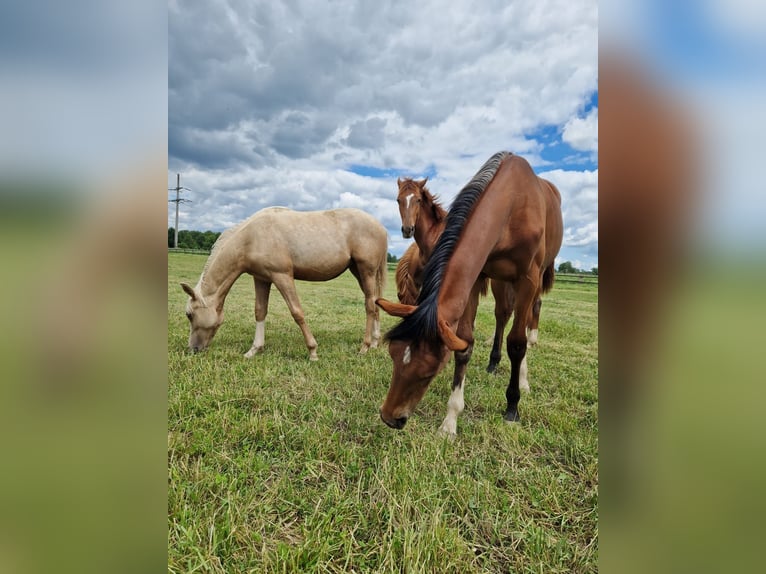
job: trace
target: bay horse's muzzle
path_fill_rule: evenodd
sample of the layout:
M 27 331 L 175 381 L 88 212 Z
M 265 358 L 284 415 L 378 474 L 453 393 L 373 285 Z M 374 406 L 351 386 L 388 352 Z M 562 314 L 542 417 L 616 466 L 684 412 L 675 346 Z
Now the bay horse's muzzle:
M 413 236 L 414 230 L 414 226 L 402 226 L 401 229 L 402 234 L 404 238 L 410 238 Z
M 389 420 L 384 416 L 382 410 L 380 412 L 380 416 L 384 423 L 391 428 L 398 430 L 400 430 L 405 426 L 408 417 L 401 417 Z

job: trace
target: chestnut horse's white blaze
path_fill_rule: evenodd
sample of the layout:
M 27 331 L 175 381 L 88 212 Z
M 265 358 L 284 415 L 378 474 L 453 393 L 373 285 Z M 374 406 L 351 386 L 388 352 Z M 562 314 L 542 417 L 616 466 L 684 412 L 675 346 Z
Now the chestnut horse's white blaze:
M 528 390 L 528 371 L 526 362 L 527 334 L 532 319 L 539 313 L 540 296 L 554 285 L 554 261 L 564 237 L 560 194 L 553 184 L 535 175 L 527 161 L 506 152 L 499 152 L 489 159 L 455 199 L 423 271 L 422 288 L 415 304 L 393 303 L 380 298 L 376 303 L 388 313 L 404 319 L 386 335 L 393 364 L 393 372 L 389 390 L 380 411 L 381 419 L 392 428 L 401 429 L 425 393 L 430 383 L 447 362 L 451 350 L 455 353 L 456 370 L 446 416 L 440 430 L 449 435 L 455 435 L 457 417 L 464 407 L 465 369 L 473 351 L 473 330 L 480 294 L 485 291 L 488 278 L 497 280 L 496 307 L 510 307 L 513 311 L 513 323 L 507 338 L 507 350 L 511 363 L 510 380 L 505 394 L 507 402 L 504 419 L 509 422 L 518 421 L 518 405 L 522 390 Z M 401 195 L 404 185 L 399 181 Z M 402 360 L 406 352 L 409 361 Z
M 223 321 L 223 307 L 225 299 L 236 279 L 245 272 L 254 278 L 256 330 L 252 346 L 244 356 L 251 357 L 263 350 L 265 342 L 265 323 L 271 286 L 275 285 L 285 301 L 294 320 L 301 330 L 311 359 L 317 360 L 317 343 L 307 324 L 295 287 L 294 280 L 325 281 L 335 278 L 347 269 L 355 276 L 365 296 L 366 330 L 360 353 L 377 346 L 380 335 L 379 319 L 375 299 L 382 294 L 387 272 L 387 231 L 372 215 L 356 209 L 340 209 L 324 211 L 299 212 L 277 207 L 261 210 L 240 224 L 224 232 L 215 243 L 197 284 L 194 288 L 185 283 L 180 284 L 189 297 L 185 311 L 190 322 L 189 348 L 196 352 L 207 347 Z

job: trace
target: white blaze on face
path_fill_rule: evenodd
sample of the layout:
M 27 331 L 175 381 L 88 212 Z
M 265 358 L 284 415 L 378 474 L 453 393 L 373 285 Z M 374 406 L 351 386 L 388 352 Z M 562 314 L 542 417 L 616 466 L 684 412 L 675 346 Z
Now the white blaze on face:
M 414 194 L 410 194 L 406 196 L 406 208 L 409 208 L 411 199 L 412 198 Z
M 411 359 L 411 350 L 409 344 L 405 349 L 403 359 L 403 364 L 406 365 L 410 363 Z

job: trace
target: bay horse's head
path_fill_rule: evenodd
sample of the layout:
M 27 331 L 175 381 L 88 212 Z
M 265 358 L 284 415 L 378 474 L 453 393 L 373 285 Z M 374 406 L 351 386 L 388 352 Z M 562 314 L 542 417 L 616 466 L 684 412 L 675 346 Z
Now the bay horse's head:
M 189 296 L 186 306 L 185 312 L 190 324 L 189 349 L 195 353 L 200 351 L 206 349 L 212 339 L 223 321 L 223 308 L 219 310 L 213 307 L 209 307 L 201 293 L 186 283 L 181 283 L 181 287 Z
M 428 341 L 415 338 L 399 338 L 399 335 L 389 333 L 389 353 L 393 362 L 393 371 L 391 383 L 386 397 L 380 411 L 381 419 L 390 427 L 396 429 L 403 428 L 407 420 L 423 397 L 432 380 L 445 366 L 452 350 L 465 350 L 469 345 L 457 336 L 446 324 L 440 324 L 438 341 Z M 405 318 L 413 314 L 418 308 L 417 306 L 391 302 L 384 299 L 377 299 L 376 304 L 390 315 Z
M 404 238 L 410 238 L 413 236 L 423 197 L 425 186 L 428 178 L 418 181 L 408 178 L 402 179 L 397 179 L 398 189 L 398 194 L 397 201 L 402 222 L 401 232 Z

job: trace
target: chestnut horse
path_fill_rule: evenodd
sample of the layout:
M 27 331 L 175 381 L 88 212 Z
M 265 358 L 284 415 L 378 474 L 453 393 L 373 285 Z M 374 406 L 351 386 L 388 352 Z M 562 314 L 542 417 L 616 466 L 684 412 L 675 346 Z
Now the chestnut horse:
M 401 303 L 415 304 L 422 282 L 422 270 L 445 226 L 447 213 L 426 186 L 428 178 L 417 181 L 410 178 L 397 178 L 398 192 L 397 201 L 402 223 L 401 231 L 404 238 L 415 237 L 415 243 L 408 248 L 397 266 L 396 273 L 397 295 Z M 505 327 L 513 311 L 514 303 L 514 295 L 511 285 L 501 280 L 491 279 L 491 287 L 495 302 L 495 314 L 496 324 L 487 372 L 494 373 L 502 356 L 501 349 Z M 538 338 L 539 315 L 542 301 L 538 299 L 534 305 L 528 325 L 528 341 L 530 345 L 536 345 Z M 529 390 L 527 378 L 522 377 L 522 389 Z M 481 295 L 487 295 L 485 285 Z
M 390 314 L 404 319 L 387 334 L 393 371 L 390 387 L 380 411 L 381 418 L 389 427 L 401 429 L 425 393 L 430 383 L 446 364 L 450 351 L 454 351 L 461 371 L 454 379 L 446 417 L 440 428 L 443 433 L 455 436 L 457 417 L 464 407 L 463 392 L 466 366 L 473 350 L 473 328 L 483 277 L 510 282 L 514 295 L 514 318 L 507 340 L 507 349 L 511 364 L 510 380 L 506 392 L 505 421 L 519 421 L 520 382 L 527 348 L 526 328 L 533 306 L 540 295 L 552 287 L 554 279 L 554 264 L 563 236 L 560 194 L 554 186 L 536 175 L 526 160 L 506 152 L 499 152 L 491 157 L 457 196 L 448 214 L 445 229 L 436 244 L 423 272 L 423 285 L 415 306 L 378 299 L 377 304 Z
M 249 358 L 263 350 L 265 322 L 271 285 L 275 284 L 287 304 L 293 318 L 302 331 L 312 361 L 317 359 L 317 343 L 306 322 L 295 287 L 294 280 L 325 281 L 335 278 L 348 268 L 355 277 L 365 295 L 366 331 L 360 352 L 364 353 L 371 347 L 377 347 L 380 335 L 379 318 L 375 300 L 382 294 L 387 271 L 387 231 L 373 216 L 356 209 L 338 209 L 326 211 L 300 212 L 280 207 L 273 207 L 259 211 L 243 222 L 223 233 L 215 243 L 195 288 L 181 282 L 182 289 L 190 296 L 185 311 L 191 325 L 189 348 L 195 352 L 206 348 L 222 323 L 224 300 L 237 278 L 244 273 L 252 274 L 255 285 L 255 336 L 252 346 L 245 356 Z

